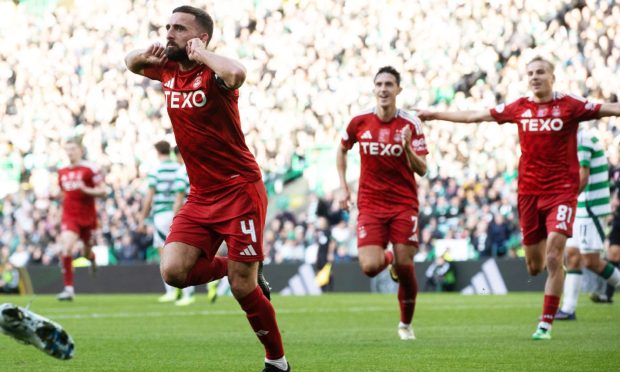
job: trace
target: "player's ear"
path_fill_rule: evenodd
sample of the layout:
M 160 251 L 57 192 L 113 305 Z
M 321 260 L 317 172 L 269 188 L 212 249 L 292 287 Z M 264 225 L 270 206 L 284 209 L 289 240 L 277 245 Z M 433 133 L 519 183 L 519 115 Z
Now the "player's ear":
M 403 89 L 401 86 L 398 86 L 397 95 L 401 93 Z
M 202 33 L 199 38 L 204 42 L 205 42 L 205 45 L 208 45 L 210 40 L 210 36 L 209 34 L 205 32 L 206 33 Z

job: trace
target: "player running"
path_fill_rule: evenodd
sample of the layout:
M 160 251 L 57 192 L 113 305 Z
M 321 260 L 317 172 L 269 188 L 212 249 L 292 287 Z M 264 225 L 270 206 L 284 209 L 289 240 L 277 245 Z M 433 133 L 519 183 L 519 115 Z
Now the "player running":
M 423 112 L 419 113 L 421 120 L 441 120 L 465 123 L 474 123 L 486 121 L 495 121 L 500 124 L 509 122 L 517 125 L 522 154 L 519 162 L 518 195 L 519 218 L 525 249 L 527 269 L 531 275 L 537 275 L 547 268 L 548 274 L 545 285 L 542 317 L 532 338 L 536 340 L 551 340 L 551 327 L 560 302 L 564 279 L 562 263 L 564 246 L 568 237 L 572 236 L 572 229 L 575 216 L 579 186 L 579 164 L 577 156 L 577 131 L 579 122 L 620 114 L 620 103 L 595 104 L 577 96 L 555 92 L 553 86 L 555 80 L 553 64 L 540 57 L 536 57 L 527 64 L 528 83 L 533 96 L 523 97 L 507 105 L 501 104 L 490 110 L 450 112 Z
M 351 195 L 346 179 L 346 153 L 358 142 L 361 159 L 358 199 L 359 213 L 357 227 L 358 253 L 361 269 L 368 277 L 374 277 L 391 264 L 391 276 L 399 282 L 398 297 L 400 312 L 399 335 L 402 340 L 415 340 L 412 324 L 418 288 L 418 284 L 415 276 L 413 260 L 418 244 L 418 209 L 417 186 L 414 175 L 423 176 L 427 173 L 426 157 L 428 153 L 420 119 L 396 107 L 396 96 L 402 91 L 399 72 L 389 65 L 380 69 L 374 77 L 374 92 L 377 106 L 353 118 L 344 132 L 337 154 L 337 165 L 341 189 L 340 207 L 348 211 Z M 385 250 L 389 241 L 394 245 L 394 252 Z
M 145 222 L 152 215 L 154 227 L 153 245 L 159 250 L 160 258 L 163 253 L 164 242 L 169 232 L 173 217 L 173 207 L 176 197 L 174 188 L 177 174 L 181 166 L 171 158 L 171 145 L 166 141 L 159 141 L 154 146 L 157 152 L 159 163 L 147 174 L 148 184 L 148 190 L 143 202 L 141 213 L 141 218 L 137 229 L 140 233 L 145 231 Z M 194 287 L 188 287 L 183 289 L 183 296 L 178 300 L 178 289 L 169 285 L 164 282 L 166 292 L 157 300 L 160 302 L 171 302 L 176 301 L 175 305 L 190 305 L 194 300 L 187 288 L 192 289 Z
M 58 170 L 58 184 L 63 195 L 62 208 L 61 231 L 59 240 L 61 249 L 61 265 L 63 274 L 64 290 L 56 297 L 61 301 L 70 301 L 74 299 L 75 293 L 73 279 L 73 254 L 81 250 L 82 255 L 91 261 L 94 270 L 95 267 L 95 256 L 92 250 L 92 232 L 97 226 L 97 216 L 95 202 L 95 197 L 102 197 L 106 195 L 106 187 L 99 169 L 94 165 L 83 160 L 83 149 L 81 143 L 76 139 L 70 139 L 65 145 L 65 149 L 70 165 Z
M 582 273 L 581 268 L 584 266 L 607 281 L 610 286 L 617 287 L 620 283 L 620 270 L 601 258 L 604 247 L 605 234 L 604 229 L 605 218 L 611 214 L 608 165 L 604 150 L 598 138 L 585 129 L 579 129 L 578 134 L 578 149 L 580 184 L 573 236 L 567 240 L 566 246 L 567 264 L 567 272 L 564 284 L 564 294 L 561 307 L 555 316 L 555 320 L 576 320 L 575 312 L 581 285 Z
M 162 277 L 168 284 L 181 288 L 202 284 L 228 276 L 232 292 L 244 311 L 254 331 L 266 350 L 265 371 L 278 371 L 290 369 L 285 357 L 274 309 L 267 296 L 268 288 L 263 281 L 259 265 L 263 259 L 262 243 L 267 203 L 267 195 L 256 160 L 247 147 L 241 128 L 238 107 L 239 88 L 245 80 L 245 68 L 237 61 L 214 53 L 206 48 L 213 36 L 213 20 L 205 11 L 189 6 L 182 6 L 173 10 L 167 29 L 166 46 L 156 43 L 144 50 L 131 51 L 125 59 L 130 71 L 161 82 L 177 143 L 185 161 L 191 185 L 191 191 L 186 203 L 175 217 L 163 253 L 161 264 Z M 228 247 L 228 257 L 216 257 L 215 253 L 224 239 Z

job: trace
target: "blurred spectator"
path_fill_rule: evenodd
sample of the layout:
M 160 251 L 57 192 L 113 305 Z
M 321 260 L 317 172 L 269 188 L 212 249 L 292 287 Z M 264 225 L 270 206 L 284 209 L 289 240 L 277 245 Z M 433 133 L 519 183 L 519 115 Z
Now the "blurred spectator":
M 424 290 L 431 290 L 439 292 L 444 291 L 453 291 L 456 281 L 454 269 L 449 262 L 443 255 L 439 256 L 430 264 L 425 273 L 426 279 Z
M 512 229 L 504 218 L 503 215 L 498 213 L 494 215 L 493 219 L 489 225 L 487 235 L 487 247 L 490 247 L 490 253 L 488 249 L 484 251 L 485 255 L 491 255 L 494 257 L 503 256 L 507 254 L 507 243 L 510 238 Z
M 231 7 L 228 1 L 198 0 L 192 5 L 204 7 L 218 18 L 211 46 L 226 55 L 237 56 L 248 69 L 247 82 L 240 91 L 239 102 L 245 139 L 261 166 L 266 181 L 281 179 L 300 163 L 307 163 L 317 150 L 334 148 L 347 118 L 373 105 L 367 77 L 381 66 L 391 64 L 401 71 L 405 89 L 399 107 L 435 107 L 439 110 L 483 108 L 526 94 L 527 87 L 522 78 L 522 67 L 535 54 L 544 54 L 556 63 L 557 89 L 607 101 L 617 100 L 620 84 L 620 18 L 620 3 L 601 0 L 549 0 L 543 6 L 531 1 L 423 1 L 415 8 L 404 0 L 386 2 L 333 0 L 295 1 L 242 1 Z M 2 43 L 0 49 L 0 158 L 0 241 L 8 250 L 2 263 L 17 250 L 28 253 L 31 264 L 51 264 L 60 221 L 58 203 L 49 197 L 54 194 L 56 171 L 63 161 L 63 139 L 81 134 L 90 158 L 102 166 L 112 191 L 107 199 L 98 202 L 102 240 L 110 248 L 134 231 L 145 185 L 145 171 L 152 166 L 154 141 L 173 138 L 158 85 L 127 73 L 121 59 L 125 52 L 165 38 L 165 23 L 172 7 L 166 2 L 129 1 L 45 1 L 34 7 L 18 1 L 0 1 Z M 515 208 L 517 153 L 515 127 L 489 124 L 457 127 L 437 122 L 424 128 L 429 145 L 429 177 L 420 180 L 420 232 L 429 226 L 428 241 L 450 237 L 468 239 L 481 255 L 479 224 L 491 224 L 500 213 L 510 227 L 516 226 Z M 339 222 L 345 218 L 348 232 L 347 255 L 355 256 L 354 215 L 344 217 L 335 207 L 328 187 L 324 197 L 312 196 L 304 219 L 292 212 L 265 232 L 267 261 L 282 262 L 281 248 L 298 225 L 306 232 L 317 217 L 325 217 L 338 236 L 347 236 Z M 615 154 L 619 146 L 614 118 L 593 123 L 605 147 Z M 306 176 L 310 185 L 328 184 L 329 170 Z M 315 243 L 315 238 L 306 237 L 302 244 L 293 236 L 295 251 Z M 510 242 L 519 234 L 510 228 Z M 15 37 L 12 30 L 26 30 Z M 507 92 L 504 97 L 491 92 Z M 134 252 L 129 257 L 145 257 Z
M 20 278 L 18 270 L 10 263 L 8 262 L 1 266 L 0 267 L 0 294 L 15 294 L 19 293 L 19 280 Z

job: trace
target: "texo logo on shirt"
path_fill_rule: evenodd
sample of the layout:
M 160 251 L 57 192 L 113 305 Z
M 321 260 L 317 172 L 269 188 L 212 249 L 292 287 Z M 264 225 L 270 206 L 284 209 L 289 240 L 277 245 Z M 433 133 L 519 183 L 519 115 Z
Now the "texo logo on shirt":
M 170 108 L 188 108 L 201 107 L 205 106 L 207 101 L 206 94 L 201 90 L 196 90 L 198 91 L 187 92 L 165 91 L 164 94 L 165 94 L 166 102 Z
M 386 143 L 388 144 L 373 142 L 360 142 L 361 148 L 363 153 L 366 154 L 384 156 L 399 156 L 403 153 L 403 149 L 401 145 Z
M 563 120 L 558 118 L 552 119 L 521 119 L 520 122 L 522 126 L 523 131 L 535 132 L 546 131 L 561 131 L 563 127 Z

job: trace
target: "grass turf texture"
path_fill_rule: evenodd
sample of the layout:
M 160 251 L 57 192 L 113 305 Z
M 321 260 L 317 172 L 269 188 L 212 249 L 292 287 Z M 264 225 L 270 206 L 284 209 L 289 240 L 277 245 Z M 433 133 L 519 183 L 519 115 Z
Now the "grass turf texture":
M 418 298 L 414 327 L 418 340 L 406 342 L 398 339 L 396 329 L 399 318 L 396 295 L 332 294 L 315 297 L 290 297 L 274 296 L 274 301 L 287 356 L 295 371 L 440 371 L 444 370 L 535 371 L 617 371 L 620 364 L 620 309 L 618 304 L 593 304 L 583 294 L 580 298 L 576 321 L 555 323 L 552 341 L 531 341 L 542 305 L 542 293 L 520 293 L 503 296 L 464 296 L 456 294 L 421 294 Z M 0 370 L 47 371 L 77 370 L 82 371 L 261 371 L 263 364 L 264 350 L 252 332 L 244 315 L 231 297 L 219 298 L 216 304 L 210 304 L 202 294 L 192 306 L 180 308 L 170 304 L 158 304 L 155 295 L 78 295 L 73 303 L 61 303 L 51 296 L 36 296 L 30 309 L 61 323 L 76 341 L 75 359 L 68 361 L 56 360 L 30 346 L 25 346 L 4 335 L 0 336 Z M 0 296 L 0 303 L 12 302 L 24 307 L 31 298 Z

